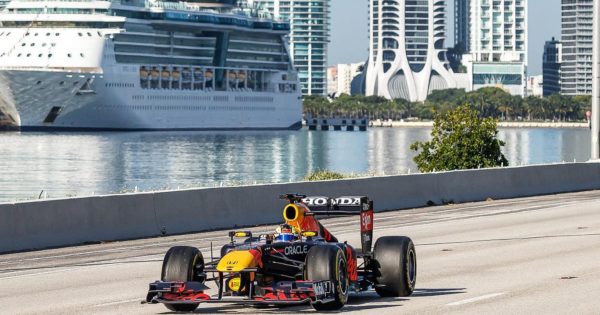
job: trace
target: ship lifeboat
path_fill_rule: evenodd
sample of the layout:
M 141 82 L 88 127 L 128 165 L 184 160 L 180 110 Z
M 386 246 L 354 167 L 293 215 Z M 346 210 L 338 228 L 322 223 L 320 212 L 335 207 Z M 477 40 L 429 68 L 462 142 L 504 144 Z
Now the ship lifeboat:
M 182 81 L 187 82 L 191 81 L 191 71 L 189 69 L 185 69 L 181 72 L 182 80 Z
M 228 74 L 229 79 L 236 79 L 237 76 L 236 76 L 235 72 L 229 72 L 229 76 Z
M 197 82 L 202 82 L 204 79 L 204 75 L 202 71 L 198 69 L 194 71 L 194 80 Z
M 239 74 L 238 72 L 237 79 L 242 80 L 246 79 L 245 78 L 245 74 L 241 72 Z
M 175 79 L 179 79 L 180 77 L 180 72 L 178 71 L 173 71 L 172 73 L 172 77 Z
M 156 80 L 158 79 L 159 75 L 159 71 L 157 70 L 154 70 L 150 71 L 150 73 L 151 79 Z
M 213 76 L 213 72 L 211 70 L 207 70 L 209 71 L 206 71 L 205 76 L 206 80 L 208 81 L 212 80 Z
M 143 77 L 147 77 L 149 74 L 147 70 L 145 69 L 141 69 L 140 72 L 140 76 Z
M 171 74 L 167 71 L 163 70 L 161 73 L 161 74 L 163 78 L 171 76 L 169 75 Z

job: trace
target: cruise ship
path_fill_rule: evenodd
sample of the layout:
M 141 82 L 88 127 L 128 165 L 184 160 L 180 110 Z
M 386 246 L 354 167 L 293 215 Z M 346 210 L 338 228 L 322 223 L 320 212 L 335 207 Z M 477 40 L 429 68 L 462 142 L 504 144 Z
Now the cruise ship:
M 302 111 L 301 91 L 286 39 L 290 31 L 290 22 L 275 19 L 267 12 L 230 0 L 193 0 L 189 2 L 149 0 L 12 0 L 0 13 L 0 111 L 22 130 L 226 130 L 249 129 L 301 129 Z

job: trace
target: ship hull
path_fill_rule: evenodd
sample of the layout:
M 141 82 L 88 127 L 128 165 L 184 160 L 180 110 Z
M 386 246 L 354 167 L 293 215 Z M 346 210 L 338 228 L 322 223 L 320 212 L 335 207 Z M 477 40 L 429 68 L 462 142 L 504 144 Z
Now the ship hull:
M 281 93 L 240 91 L 206 91 L 175 89 L 143 89 L 140 85 L 139 68 L 128 66 L 124 67 L 115 65 L 96 72 L 49 71 L 45 69 L 35 70 L 0 70 L 0 105 L 21 131 L 38 131 L 42 130 L 69 131 L 109 130 L 114 131 L 189 130 L 277 130 L 301 128 L 301 95 L 297 93 Z

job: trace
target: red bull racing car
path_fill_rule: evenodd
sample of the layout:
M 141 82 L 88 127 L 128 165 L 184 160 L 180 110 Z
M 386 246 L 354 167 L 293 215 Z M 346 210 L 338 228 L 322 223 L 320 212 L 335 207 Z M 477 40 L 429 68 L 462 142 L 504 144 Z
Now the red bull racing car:
M 285 222 L 273 234 L 263 234 L 256 237 L 250 232 L 233 231 L 228 233 L 232 241 L 221 248 L 221 258 L 206 261 L 198 248 L 183 246 L 172 247 L 166 254 L 162 266 L 161 281 L 151 283 L 146 299 L 147 303 L 162 303 L 171 311 L 193 311 L 202 303 L 223 303 L 277 305 L 310 304 L 315 310 L 336 310 L 345 306 L 349 295 L 374 289 L 382 297 L 398 297 L 411 295 L 416 285 L 417 262 L 414 244 L 409 237 L 401 236 L 380 237 L 372 248 L 373 230 L 373 202 L 366 197 L 308 197 L 298 194 L 287 194 L 279 197 L 290 201 L 283 211 Z M 359 214 L 361 226 L 361 250 L 357 250 L 345 242 L 341 242 L 320 223 L 316 216 L 342 216 Z M 210 283 L 214 283 L 217 292 L 211 295 L 207 293 Z M 242 242 L 235 242 L 236 238 L 244 238 Z

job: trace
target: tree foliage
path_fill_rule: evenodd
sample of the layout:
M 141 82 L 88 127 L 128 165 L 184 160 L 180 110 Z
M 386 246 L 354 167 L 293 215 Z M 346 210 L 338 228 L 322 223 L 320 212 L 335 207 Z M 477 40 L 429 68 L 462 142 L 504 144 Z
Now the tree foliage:
M 502 153 L 500 148 L 506 144 L 497 138 L 497 121 L 491 118 L 480 118 L 476 110 L 471 110 L 467 104 L 443 114 L 436 114 L 433 129 L 431 135 L 433 140 L 425 142 L 416 142 L 411 147 L 412 151 L 421 152 L 413 159 L 420 171 L 424 172 L 469 169 L 503 166 L 508 166 L 508 161 Z
M 487 87 L 468 93 L 461 89 L 435 90 L 430 94 L 425 102 L 412 102 L 402 99 L 388 100 L 382 97 L 376 96 L 350 95 L 344 94 L 331 101 L 321 96 L 307 96 L 304 100 L 304 112 L 309 118 L 316 117 L 334 118 L 338 117 L 351 118 L 387 119 L 399 120 L 414 117 L 422 119 L 434 119 L 434 113 L 446 113 L 457 108 L 458 106 L 466 104 L 479 112 L 480 117 L 490 117 L 503 120 L 522 120 L 526 121 L 539 120 L 572 121 L 581 121 L 586 119 L 586 111 L 591 110 L 591 96 L 579 96 L 573 97 L 555 94 L 547 98 L 514 96 L 501 89 L 493 87 Z

